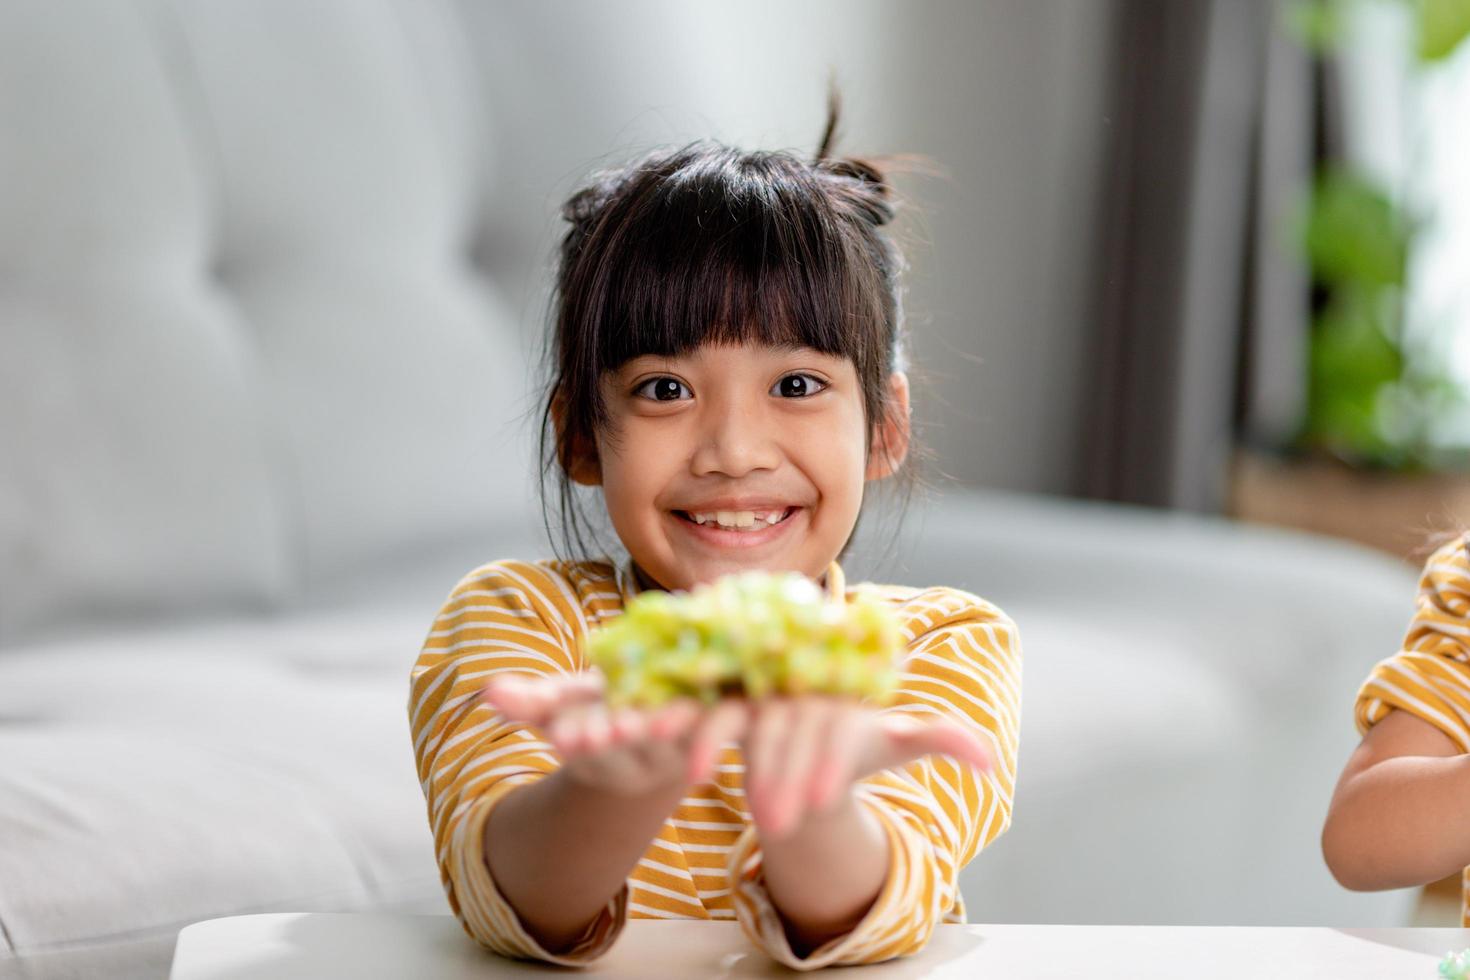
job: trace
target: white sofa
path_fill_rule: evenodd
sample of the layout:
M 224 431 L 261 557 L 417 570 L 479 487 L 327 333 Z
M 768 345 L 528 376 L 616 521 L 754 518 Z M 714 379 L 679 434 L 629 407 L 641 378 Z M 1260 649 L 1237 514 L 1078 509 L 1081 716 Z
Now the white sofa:
M 409 668 L 441 599 L 463 572 L 490 558 L 545 555 L 531 488 L 526 355 L 478 244 L 493 232 L 494 194 L 486 147 L 495 136 L 460 9 L 447 3 L 10 1 L 0 6 L 0 555 L 0 976 L 162 976 L 178 929 L 201 918 L 263 910 L 444 909 L 403 714 Z M 997 601 L 1019 621 L 1025 648 L 1023 748 L 1013 829 L 963 874 L 974 920 L 1397 925 L 1408 896 L 1347 894 L 1330 882 L 1315 837 L 1335 773 L 1352 744 L 1351 694 L 1371 662 L 1394 649 L 1410 609 L 1413 574 L 1388 560 L 1336 543 L 1130 509 L 954 490 L 911 519 L 894 561 L 876 566 L 869 537 L 850 560 L 850 575 L 965 586 Z

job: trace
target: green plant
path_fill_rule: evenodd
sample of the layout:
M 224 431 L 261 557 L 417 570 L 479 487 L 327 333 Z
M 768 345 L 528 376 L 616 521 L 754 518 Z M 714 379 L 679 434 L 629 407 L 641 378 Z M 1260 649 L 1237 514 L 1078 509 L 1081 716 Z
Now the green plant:
M 1368 175 L 1340 162 L 1318 172 L 1300 226 L 1300 240 L 1319 298 L 1311 327 L 1307 411 L 1298 442 L 1303 449 L 1327 452 L 1352 464 L 1397 469 L 1429 468 L 1446 461 L 1432 439 L 1436 421 L 1465 400 L 1464 392 L 1444 367 L 1439 352 L 1405 327 L 1405 297 L 1417 230 L 1428 216 L 1407 214 L 1402 200 Z M 1415 71 L 1429 71 L 1456 51 L 1470 32 L 1470 0 L 1396 0 L 1412 18 Z M 1300 41 L 1322 56 L 1330 56 L 1343 41 L 1349 0 L 1308 0 L 1285 8 L 1285 25 Z

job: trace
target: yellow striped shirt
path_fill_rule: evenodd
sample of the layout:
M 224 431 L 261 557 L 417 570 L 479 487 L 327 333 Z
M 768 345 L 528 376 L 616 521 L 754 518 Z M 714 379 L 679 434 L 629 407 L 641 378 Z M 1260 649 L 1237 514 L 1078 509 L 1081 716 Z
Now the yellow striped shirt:
M 1415 610 L 1401 651 L 1376 665 L 1357 695 L 1354 718 L 1361 734 L 1394 709 L 1408 711 L 1443 731 L 1464 752 L 1470 752 L 1470 558 L 1467 554 L 1467 539 L 1458 537 L 1439 548 L 1426 562 L 1420 581 Z M 1462 925 L 1470 928 L 1470 867 L 1462 872 Z
M 932 756 L 861 779 L 856 792 L 886 830 L 892 856 L 888 878 L 868 914 L 854 930 L 799 958 L 791 950 L 778 913 L 764 889 L 759 843 L 746 810 L 741 753 L 733 743 L 722 750 L 713 781 L 691 786 L 618 893 L 572 949 L 555 955 L 534 941 L 495 886 L 483 853 L 483 830 L 491 809 L 506 793 L 559 767 L 554 749 L 527 726 L 510 724 L 476 696 L 493 675 L 506 672 L 561 676 L 584 670 L 583 640 L 590 629 L 617 616 L 639 589 L 631 564 L 505 561 L 476 568 L 454 587 L 433 625 L 413 670 L 408 708 L 413 741 L 443 883 L 452 909 L 473 938 L 499 954 L 572 965 L 585 963 L 608 950 L 628 917 L 737 919 L 750 939 L 782 963 L 798 968 L 879 961 L 919 950 L 940 921 L 964 922 L 964 906 L 956 883 L 959 870 L 1009 825 L 1017 759 L 1020 712 L 1020 645 L 1015 625 L 998 608 L 970 594 L 950 588 L 921 589 L 865 584 L 848 588 L 836 562 L 826 572 L 826 585 L 835 597 L 866 589 L 895 608 L 907 645 L 896 703 L 883 710 L 948 716 L 972 726 L 994 750 L 996 771 L 985 776 L 944 756 Z

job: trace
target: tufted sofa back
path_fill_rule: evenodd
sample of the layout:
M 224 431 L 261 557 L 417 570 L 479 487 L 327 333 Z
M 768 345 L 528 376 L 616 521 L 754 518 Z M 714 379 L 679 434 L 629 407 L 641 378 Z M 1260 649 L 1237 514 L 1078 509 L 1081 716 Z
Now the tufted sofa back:
M 493 186 L 486 168 L 488 126 L 453 6 L 421 0 L 138 0 L 9 0 L 0 7 L 0 645 L 77 624 L 224 610 L 281 610 L 305 601 L 318 589 L 455 539 L 492 537 L 506 521 L 523 525 L 528 506 L 527 365 L 514 325 L 489 278 L 470 261 Z

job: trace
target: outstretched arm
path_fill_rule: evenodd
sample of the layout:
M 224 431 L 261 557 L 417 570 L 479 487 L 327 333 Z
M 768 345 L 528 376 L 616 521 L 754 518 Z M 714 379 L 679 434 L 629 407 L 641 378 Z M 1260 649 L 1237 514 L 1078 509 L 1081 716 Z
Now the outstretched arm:
M 735 705 L 703 714 L 690 702 L 679 702 L 652 715 L 628 710 L 609 713 L 601 702 L 601 687 L 590 674 L 582 678 L 547 684 L 506 679 L 487 689 L 486 700 L 509 717 L 545 729 L 565 764 L 556 772 L 507 796 L 486 820 L 483 845 L 487 865 L 502 895 L 517 910 L 526 929 L 549 950 L 564 951 L 582 937 L 621 887 L 690 783 L 701 779 L 719 743 L 737 734 L 744 715 Z
M 675 708 L 655 734 L 640 716 L 614 725 L 602 708 L 601 686 L 578 652 L 587 621 L 558 571 L 543 565 L 504 560 L 476 569 L 455 587 L 435 621 L 414 668 L 407 711 L 442 879 L 451 907 L 471 937 L 502 955 L 579 966 L 608 950 L 626 920 L 629 892 L 623 880 L 677 802 L 672 785 L 686 786 L 684 767 L 652 744 L 664 740 L 699 742 L 691 733 L 710 720 L 699 712 Z M 503 698 L 482 696 L 491 682 Z
M 769 721 L 755 720 L 745 741 L 748 801 L 754 825 L 734 846 L 727 862 L 738 918 L 749 936 L 782 964 L 798 969 L 881 961 L 922 949 L 937 924 L 959 911 L 958 870 L 1008 825 L 1015 775 L 1020 703 L 1020 643 L 1013 623 L 984 601 L 956 590 L 935 590 L 927 619 L 930 629 L 912 642 L 902 664 L 897 702 L 877 712 L 861 705 L 833 720 L 815 758 L 800 736 L 772 737 Z M 796 731 L 803 722 L 793 719 L 773 729 Z
M 771 900 L 781 917 L 793 952 L 803 958 L 828 941 L 851 933 L 869 912 L 891 876 L 895 850 L 883 820 L 859 798 L 854 781 L 870 773 L 895 768 L 930 753 L 944 753 L 987 773 L 994 765 L 989 751 L 976 734 L 952 719 L 920 719 L 898 714 L 886 715 L 853 702 L 816 698 L 766 701 L 756 706 L 746 742 L 748 800 L 763 851 L 765 884 Z

